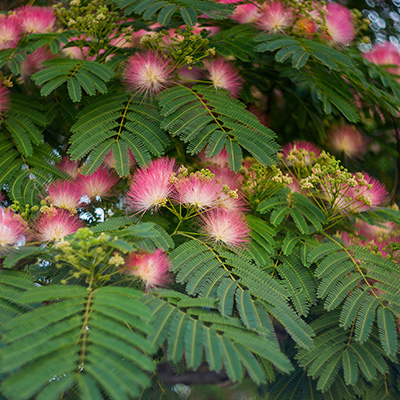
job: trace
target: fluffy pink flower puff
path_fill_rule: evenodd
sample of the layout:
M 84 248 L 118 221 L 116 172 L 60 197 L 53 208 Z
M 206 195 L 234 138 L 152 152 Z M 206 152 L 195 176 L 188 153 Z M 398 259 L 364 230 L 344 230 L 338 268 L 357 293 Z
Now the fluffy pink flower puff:
M 60 162 L 56 164 L 56 167 L 61 170 L 65 172 L 69 175 L 74 179 L 78 177 L 79 174 L 79 170 L 80 166 L 78 162 L 71 161 L 69 157 L 70 156 L 64 156 Z
M 255 25 L 260 29 L 269 32 L 275 32 L 282 31 L 289 27 L 293 22 L 295 17 L 292 10 L 286 7 L 282 2 L 273 0 L 267 2 L 263 5 L 261 11 L 261 15 Z
M 83 196 L 86 196 L 90 199 L 94 199 L 98 197 L 102 198 L 107 197 L 111 195 L 110 190 L 115 186 L 118 181 L 118 177 L 109 172 L 102 168 L 98 168 L 95 172 L 87 176 L 81 175 L 77 178 L 77 182 Z
M 49 202 L 53 205 L 57 207 L 72 210 L 76 209 L 80 204 L 80 200 L 83 194 L 81 189 L 79 185 L 75 182 L 71 181 L 58 181 L 51 183 L 47 189 L 48 197 Z
M 246 23 L 253 23 L 259 20 L 261 16 L 261 13 L 258 7 L 253 4 L 242 4 L 237 6 L 234 12 L 232 13 L 231 18 L 236 21 L 243 24 Z
M 237 211 L 244 212 L 247 208 L 247 204 L 244 199 L 240 191 L 243 181 L 243 176 L 232 171 L 227 167 L 220 167 L 210 166 L 209 168 L 210 172 L 214 174 L 214 179 L 220 187 L 221 195 L 218 204 L 219 207 L 230 211 Z M 236 198 L 228 196 L 227 194 L 223 192 L 223 186 L 226 185 L 232 190 L 237 190 L 238 197 Z
M 168 282 L 168 274 L 171 264 L 169 259 L 166 253 L 159 249 L 154 253 L 132 253 L 126 258 L 125 267 L 122 271 L 123 273 L 139 277 L 145 284 L 147 289 L 150 288 L 160 286 L 165 286 Z
M 8 16 L 0 15 L 0 50 L 5 49 L 11 48 L 15 48 L 17 45 L 22 32 L 21 31 L 20 25 L 16 17 L 12 15 Z
M 325 15 L 326 20 L 327 32 L 331 39 L 336 43 L 340 45 L 346 45 L 353 41 L 355 37 L 355 31 L 353 17 L 351 11 L 346 7 L 339 4 L 333 3 L 329 3 L 327 7 Z
M 368 186 L 364 186 L 353 188 L 352 189 L 349 194 L 354 201 L 350 203 L 349 208 L 354 211 L 361 212 L 366 211 L 372 208 L 376 208 L 381 206 L 388 202 L 389 196 L 387 191 L 384 185 L 375 178 L 363 173 L 365 181 L 366 181 Z M 371 188 L 367 187 L 372 184 Z
M 369 239 L 377 239 L 388 236 L 394 232 L 397 228 L 395 223 L 389 221 L 378 225 L 370 225 L 364 221 L 360 221 L 355 225 L 359 230 L 359 234 Z
M 216 243 L 222 244 L 233 248 L 246 246 L 250 240 L 250 229 L 243 214 L 239 212 L 230 211 L 217 208 L 200 215 L 200 227 L 202 232 L 204 232 L 207 237 Z
M 327 141 L 328 146 L 336 153 L 342 153 L 346 156 L 350 158 L 361 158 L 366 154 L 367 150 L 366 144 L 366 140 L 362 134 L 352 125 L 342 125 L 334 128 L 329 135 Z
M 67 210 L 53 208 L 41 214 L 34 224 L 37 239 L 43 242 L 59 240 L 70 234 L 75 233 L 80 228 L 84 226 L 84 225 L 77 215 L 73 215 Z
M 202 163 L 206 165 L 210 164 L 215 166 L 216 167 L 224 168 L 228 166 L 228 157 L 227 152 L 225 148 L 223 148 L 219 154 L 213 157 L 207 157 L 205 150 L 199 153 L 199 157 Z
M 204 209 L 212 207 L 218 202 L 220 194 L 223 195 L 221 186 L 217 184 L 215 180 L 207 180 L 199 176 L 193 175 L 180 179 L 175 185 L 176 191 L 173 196 L 179 203 L 190 206 L 193 206 L 199 209 Z
M 13 245 L 24 239 L 24 235 L 26 235 L 28 231 L 28 227 L 26 221 L 22 219 L 19 215 L 15 214 L 9 209 L 0 208 L 0 247 L 4 247 L 8 245 Z
M 54 57 L 50 50 L 44 47 L 41 47 L 33 52 L 33 53 L 28 55 L 26 60 L 21 64 L 21 75 L 24 77 L 30 76 L 43 68 L 43 62 Z
M 396 75 L 400 75 L 400 55 L 397 47 L 389 42 L 379 44 L 375 45 L 373 49 L 363 55 L 366 59 L 373 63 L 377 65 L 393 65 L 396 67 L 391 67 L 386 70 L 391 73 Z
M 166 157 L 163 157 L 151 162 L 147 168 L 138 169 L 133 176 L 133 181 L 127 193 L 127 197 L 126 201 L 128 206 L 134 211 L 138 213 L 142 213 L 151 209 L 157 209 L 165 204 L 174 191 L 174 185 L 170 182 L 172 173 L 176 171 L 176 165 L 175 160 L 171 160 Z
M 128 59 L 122 78 L 123 81 L 130 92 L 137 92 L 147 97 L 149 94 L 151 98 L 165 88 L 171 81 L 173 70 L 168 59 L 163 58 L 160 54 L 154 52 L 148 51 L 142 54 L 137 53 Z
M 54 29 L 54 25 L 56 21 L 56 17 L 53 13 L 52 8 L 40 7 L 27 5 L 27 6 L 22 7 L 15 10 L 17 18 L 22 30 L 26 33 L 49 33 Z
M 215 60 L 208 60 L 204 62 L 204 66 L 207 71 L 207 78 L 211 80 L 215 88 L 218 89 L 222 88 L 230 92 L 232 97 L 238 97 L 243 85 L 243 80 L 240 76 L 237 70 L 230 62 L 223 59 L 217 59 Z
M 0 117 L 8 110 L 10 103 L 10 94 L 9 89 L 5 87 L 1 82 L 0 84 Z

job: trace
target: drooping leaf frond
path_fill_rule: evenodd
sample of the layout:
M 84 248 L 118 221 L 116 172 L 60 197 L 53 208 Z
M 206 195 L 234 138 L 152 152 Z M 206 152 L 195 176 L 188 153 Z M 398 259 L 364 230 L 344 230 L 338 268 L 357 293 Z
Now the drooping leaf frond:
M 364 247 L 353 245 L 347 248 L 334 239 L 328 236 L 332 241 L 316 246 L 308 255 L 308 264 L 315 263 L 317 267 L 314 274 L 320 281 L 317 293 L 318 297 L 325 300 L 324 306 L 329 312 L 343 303 L 340 319 L 341 326 L 348 328 L 354 324 L 355 338 L 358 342 L 363 343 L 367 341 L 373 329 L 376 319 L 379 328 L 381 343 L 388 355 L 394 355 L 397 351 L 397 330 L 393 320 L 398 314 L 400 303 L 400 294 L 397 282 L 400 274 L 400 270 L 397 264 L 393 261 L 372 253 Z
M 264 330 L 263 315 L 266 311 L 281 322 L 296 342 L 305 347 L 311 347 L 313 332 L 297 315 L 291 308 L 288 303 L 289 292 L 280 282 L 263 271 L 246 257 L 237 255 L 230 251 L 214 248 L 207 244 L 197 240 L 192 240 L 177 247 L 171 254 L 171 259 L 177 282 L 186 283 L 186 290 L 191 295 L 195 295 L 201 292 L 204 295 L 218 297 L 221 303 L 220 309 L 223 314 L 230 315 L 235 295 L 236 307 L 245 326 Z M 231 286 L 226 280 L 237 282 Z M 208 283 L 210 278 L 212 284 Z M 218 287 L 217 291 L 212 289 Z
M 160 1 L 154 0 L 142 0 L 138 1 L 128 0 L 116 0 L 120 8 L 124 9 L 126 15 L 129 15 L 133 13 L 142 14 L 145 20 L 151 20 L 158 14 L 157 20 L 160 25 L 165 26 L 170 22 L 171 17 L 179 15 L 183 18 L 184 23 L 190 26 L 194 26 L 197 22 L 198 15 L 205 14 L 214 19 L 223 19 L 235 9 L 229 4 L 215 4 L 214 2 L 207 0 L 189 0 L 185 1 L 177 0 Z
M 166 300 L 154 299 L 149 300 L 152 309 L 155 332 L 150 338 L 153 344 L 159 346 L 167 340 L 167 356 L 170 361 L 177 362 L 184 357 L 189 368 L 196 369 L 204 358 L 208 363 L 210 368 L 218 372 L 224 367 L 229 377 L 234 381 L 240 381 L 243 377 L 243 367 L 257 384 L 266 382 L 258 357 L 268 360 L 280 370 L 288 372 L 291 368 L 290 362 L 281 352 L 274 336 L 261 335 L 254 329 L 246 329 L 239 319 L 231 317 L 223 317 L 218 313 L 210 310 L 215 307 L 216 299 L 209 299 L 205 304 L 203 299 L 191 298 L 183 295 L 170 292 L 161 292 L 156 294 Z
M 162 155 L 169 143 L 167 135 L 160 128 L 160 118 L 157 106 L 149 101 L 145 102 L 122 93 L 113 93 L 96 98 L 78 114 L 77 121 L 71 128 L 73 134 L 70 139 L 71 146 L 68 151 L 74 161 L 88 156 L 88 160 L 84 167 L 84 173 L 89 174 L 95 171 L 103 161 L 106 155 L 112 150 L 116 160 L 116 170 L 120 176 L 125 176 L 129 172 L 126 162 L 128 158 L 128 148 L 131 152 L 140 166 L 146 165 L 150 160 L 152 155 L 158 157 Z
M 299 350 L 296 358 L 300 366 L 306 369 L 308 376 L 318 379 L 317 389 L 326 392 L 332 385 L 334 381 L 337 381 L 338 376 L 342 376 L 347 385 L 356 385 L 362 375 L 368 381 L 372 381 L 376 379 L 378 372 L 383 374 L 388 372 L 388 365 L 384 357 L 385 353 L 380 345 L 378 335 L 376 330 L 374 330 L 368 340 L 362 344 L 358 342 L 355 333 L 354 327 L 344 330 L 337 325 L 341 313 L 337 311 L 321 316 L 311 323 L 317 334 L 315 341 L 315 347 L 309 351 L 304 349 Z
M 275 153 L 280 149 L 275 140 L 276 134 L 260 123 L 256 117 L 245 109 L 245 105 L 239 101 L 230 97 L 223 90 L 217 91 L 212 88 L 202 85 L 192 87 L 178 86 L 162 91 L 159 96 L 162 116 L 164 117 L 161 126 L 173 136 L 179 136 L 188 146 L 187 151 L 193 155 L 198 153 L 207 145 L 206 154 L 210 157 L 217 155 L 223 148 L 227 150 L 230 168 L 238 172 L 242 161 L 242 147 L 246 150 L 261 163 L 267 166 L 275 163 Z
M 30 288 L 18 297 L 17 302 L 22 306 L 32 304 L 43 304 L 10 320 L 4 327 L 6 331 L 1 352 L 3 362 L 1 372 L 6 372 L 11 374 L 2 384 L 2 391 L 11 399 L 26 399 L 36 395 L 38 399 L 56 398 L 74 387 L 83 398 L 92 398 L 102 391 L 113 398 L 122 399 L 139 396 L 141 388 L 146 387 L 149 383 L 148 373 L 154 369 L 152 360 L 149 356 L 154 349 L 145 337 L 153 331 L 148 322 L 150 313 L 141 301 L 141 292 L 129 288 L 105 287 L 88 291 L 82 286 L 73 286 L 51 285 L 47 287 Z
M 37 72 L 31 77 L 37 85 L 42 86 L 41 91 L 41 96 L 47 96 L 66 82 L 69 96 L 73 102 L 79 102 L 82 97 L 82 89 L 89 95 L 94 96 L 97 92 L 104 93 L 108 92 L 105 84 L 114 76 L 114 71 L 107 66 L 94 61 L 87 61 L 56 58 L 42 62 L 45 68 Z

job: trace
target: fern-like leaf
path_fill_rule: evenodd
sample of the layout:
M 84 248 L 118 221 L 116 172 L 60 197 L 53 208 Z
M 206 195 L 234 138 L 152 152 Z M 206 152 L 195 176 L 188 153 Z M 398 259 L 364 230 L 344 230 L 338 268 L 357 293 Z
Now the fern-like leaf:
M 152 103 L 144 102 L 124 94 L 115 93 L 96 98 L 78 114 L 77 121 L 71 128 L 73 134 L 70 139 L 69 153 L 74 160 L 83 158 L 88 156 L 88 160 L 84 167 L 84 173 L 89 174 L 96 170 L 110 151 L 114 152 L 117 164 L 116 169 L 120 176 L 124 176 L 129 172 L 123 156 L 117 152 L 130 150 L 140 166 L 146 165 L 150 160 L 152 155 L 158 157 L 162 155 L 168 144 L 168 138 L 159 126 L 159 118 L 157 107 Z
M 245 109 L 243 103 L 232 98 L 222 91 L 218 91 L 203 85 L 198 85 L 192 88 L 178 86 L 161 92 L 159 96 L 162 110 L 161 114 L 165 117 L 161 125 L 166 130 L 173 136 L 179 136 L 188 146 L 188 150 L 192 155 L 198 153 L 207 145 L 206 154 L 210 156 L 217 155 L 224 147 L 228 154 L 228 159 L 231 169 L 238 171 L 240 167 L 242 159 L 241 147 L 245 149 L 264 165 L 272 165 L 275 161 L 275 154 L 279 148 L 274 140 L 276 136 L 272 131 L 261 124 L 256 117 Z
M 147 386 L 150 381 L 146 373 L 154 369 L 152 360 L 149 356 L 154 349 L 144 336 L 153 331 L 148 324 L 149 312 L 141 301 L 141 292 L 128 288 L 105 287 L 88 292 L 84 287 L 51 285 L 47 287 L 38 287 L 27 290 L 18 299 L 19 304 L 24 305 L 41 303 L 42 305 L 12 319 L 5 326 L 6 332 L 3 338 L 5 345 L 1 350 L 2 360 L 2 372 L 12 373 L 2 384 L 2 390 L 11 399 L 25 399 L 34 396 L 44 399 L 55 393 L 57 397 L 70 387 L 76 386 L 82 395 L 86 393 L 103 391 L 113 398 L 122 399 L 139 396 L 141 387 Z M 64 377 L 60 379 L 53 380 L 54 376 Z

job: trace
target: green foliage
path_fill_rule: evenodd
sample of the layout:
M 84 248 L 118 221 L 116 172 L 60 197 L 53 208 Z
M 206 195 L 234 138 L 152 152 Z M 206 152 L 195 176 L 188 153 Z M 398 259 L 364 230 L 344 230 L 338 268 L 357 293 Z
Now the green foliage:
M 168 137 L 160 128 L 160 115 L 156 105 L 121 93 L 112 93 L 95 99 L 77 115 L 77 122 L 70 128 L 73 133 L 70 139 L 71 146 L 68 151 L 73 160 L 80 159 L 90 156 L 84 168 L 84 173 L 89 174 L 95 171 L 103 161 L 106 155 L 112 150 L 116 161 L 116 170 L 120 176 L 128 175 L 128 149 L 132 152 L 139 165 L 143 166 L 151 160 L 151 155 L 159 157 L 163 154 L 168 144 Z
M 277 62 L 286 64 L 291 59 L 291 67 L 284 66 L 281 73 L 298 86 L 300 90 L 305 90 L 322 102 L 324 113 L 329 114 L 333 112 L 342 114 L 349 121 L 355 123 L 359 121 L 359 113 L 352 99 L 351 87 L 371 106 L 379 104 L 384 112 L 395 113 L 396 103 L 396 97 L 399 93 L 399 85 L 389 74 L 360 59 L 355 59 L 353 54 L 340 51 L 308 39 L 292 37 L 279 34 L 261 34 L 254 39 L 258 44 L 255 49 L 260 52 L 276 52 L 275 58 Z M 379 77 L 383 83 L 384 90 L 376 87 L 375 83 L 370 83 L 367 78 L 369 76 L 375 78 Z M 365 68 L 364 64 L 368 64 L 369 70 Z
M 84 287 L 71 285 L 67 286 L 53 285 L 46 287 L 34 287 L 23 285 L 24 290 L 14 300 L 18 307 L 24 308 L 30 305 L 36 305 L 32 309 L 17 316 L 4 325 L 3 346 L 1 350 L 2 364 L 1 372 L 15 372 L 2 383 L 2 390 L 11 399 L 26 399 L 36 395 L 37 399 L 56 398 L 74 387 L 82 398 L 96 398 L 102 390 L 114 399 L 126 399 L 130 396 L 138 397 L 141 388 L 146 387 L 150 382 L 147 373 L 152 372 L 154 368 L 150 355 L 154 349 L 145 336 L 153 332 L 149 322 L 149 312 L 141 301 L 141 292 L 129 288 L 105 287 L 87 291 Z M 24 279 L 22 274 L 14 277 L 8 275 L 8 283 L 14 286 L 21 285 L 20 281 Z
M 229 377 L 234 381 L 241 381 L 245 369 L 257 384 L 266 383 L 262 366 L 258 360 L 259 356 L 270 362 L 282 371 L 289 371 L 291 367 L 289 360 L 281 353 L 275 338 L 270 331 L 266 334 L 254 329 L 247 327 L 237 318 L 221 316 L 218 312 L 211 311 L 215 307 L 216 299 L 208 299 L 192 298 L 182 294 L 168 291 L 156 294 L 166 300 L 156 299 L 151 299 L 149 303 L 153 311 L 153 319 L 155 326 L 155 333 L 149 338 L 156 347 L 167 341 L 167 356 L 170 361 L 177 362 L 184 357 L 189 368 L 196 369 L 204 358 L 208 363 L 211 370 L 219 371 L 224 367 Z
M 47 96 L 60 86 L 66 83 L 69 96 L 73 102 L 80 102 L 82 98 L 82 88 L 88 95 L 93 96 L 98 92 L 103 94 L 107 92 L 107 88 L 105 84 L 114 76 L 114 72 L 107 66 L 94 61 L 84 61 L 69 59 L 61 59 L 57 58 L 43 62 L 45 68 L 35 73 L 32 77 L 36 84 L 42 87 L 40 92 L 42 96 Z
M 198 153 L 207 145 L 206 153 L 208 157 L 216 156 L 224 147 L 228 154 L 229 165 L 232 170 L 238 171 L 242 162 L 242 147 L 246 150 L 261 163 L 266 166 L 274 164 L 275 160 L 274 154 L 280 148 L 274 140 L 276 136 L 272 131 L 261 124 L 256 117 L 245 109 L 245 105 L 239 101 L 231 98 L 226 93 L 201 85 L 191 88 L 179 86 L 163 91 L 160 95 L 161 114 L 164 118 L 161 125 L 163 129 L 167 130 L 173 136 L 179 136 L 188 146 L 187 151 L 193 155 Z
M 197 22 L 197 18 L 199 14 L 206 14 L 214 19 L 222 19 L 229 15 L 234 9 L 230 4 L 215 4 L 214 2 L 207 0 L 190 0 L 186 1 L 176 0 L 161 1 L 153 0 L 143 0 L 139 1 L 125 0 L 114 0 L 124 11 L 126 15 L 130 15 L 134 13 L 138 14 L 142 14 L 145 20 L 153 20 L 157 14 L 157 21 L 160 25 L 167 26 L 174 15 L 179 14 L 185 24 L 189 26 L 194 26 Z
M 315 319 L 311 324 L 317 334 L 315 341 L 315 346 L 312 350 L 308 351 L 304 349 L 299 350 L 296 358 L 300 366 L 306 369 L 309 377 L 318 378 L 317 389 L 326 392 L 331 386 L 338 375 L 342 377 L 347 385 L 355 386 L 361 377 L 368 381 L 372 381 L 376 379 L 378 373 L 384 374 L 388 372 L 388 365 L 385 359 L 385 353 L 380 345 L 378 335 L 375 329 L 365 343 L 359 343 L 357 339 L 357 332 L 354 336 L 354 326 L 350 329 L 343 329 L 337 325 L 341 316 L 339 312 L 333 312 Z
M 232 28 L 223 30 L 209 38 L 210 42 L 210 46 L 215 47 L 216 51 L 220 54 L 227 57 L 229 56 L 233 56 L 242 61 L 247 62 L 257 57 L 257 53 L 252 44 L 255 31 L 251 26 L 245 24 L 241 25 L 238 25 Z
M 230 251 L 211 247 L 205 243 L 196 240 L 192 240 L 185 243 L 175 249 L 171 254 L 171 258 L 177 282 L 186 284 L 186 289 L 189 295 L 200 294 L 204 297 L 213 297 L 220 300 L 220 310 L 223 315 L 231 315 L 232 311 L 233 298 L 235 295 L 236 308 L 245 326 L 249 328 L 264 330 L 266 321 L 263 317 L 266 311 L 276 318 L 299 344 L 307 348 L 312 346 L 313 331 L 301 320 L 291 308 L 288 303 L 289 292 L 281 283 L 264 272 L 247 257 L 238 255 Z M 236 283 L 231 285 L 232 281 Z
M 325 299 L 324 306 L 329 312 L 343 303 L 343 307 L 340 314 L 340 325 L 346 328 L 354 325 L 356 341 L 362 344 L 367 341 L 373 330 L 374 323 L 378 314 L 377 324 L 380 332 L 380 338 L 383 350 L 391 357 L 397 353 L 397 329 L 394 322 L 400 302 L 397 284 L 393 280 L 393 276 L 398 274 L 398 267 L 394 262 L 372 253 L 363 247 L 354 245 L 346 248 L 332 238 L 333 241 L 316 246 L 308 255 L 308 264 L 315 263 L 317 267 L 314 274 L 320 281 L 317 292 L 318 298 Z M 375 280 L 375 284 L 371 284 Z

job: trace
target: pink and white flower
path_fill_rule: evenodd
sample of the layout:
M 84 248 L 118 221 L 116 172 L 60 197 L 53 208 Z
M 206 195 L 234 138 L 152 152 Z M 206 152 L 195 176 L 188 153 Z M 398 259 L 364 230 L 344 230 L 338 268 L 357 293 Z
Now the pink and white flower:
M 52 209 L 42 213 L 34 223 L 34 227 L 37 239 L 43 242 L 59 240 L 70 234 L 75 233 L 80 228 L 84 226 L 83 222 L 79 218 L 76 214 L 71 214 L 68 210 L 52 208 Z
M 77 182 L 80 188 L 82 195 L 86 196 L 90 199 L 94 199 L 98 197 L 103 198 L 107 197 L 111 195 L 111 189 L 115 186 L 118 181 L 118 177 L 102 168 L 98 168 L 95 172 L 87 176 L 81 175 L 78 177 Z
M 22 219 L 19 215 L 14 213 L 8 209 L 0 208 L 0 247 L 3 247 L 16 244 L 22 240 L 23 240 L 28 231 L 28 226 L 25 220 Z
M 213 85 L 217 89 L 224 89 L 230 92 L 233 97 L 238 97 L 243 85 L 243 80 L 240 76 L 237 70 L 230 62 L 223 59 L 217 59 L 215 60 L 208 60 L 204 62 L 204 66 L 207 71 L 207 78 L 211 80 Z
M 364 179 L 367 185 L 361 185 L 352 191 L 352 198 L 355 201 L 350 205 L 350 209 L 355 211 L 360 212 L 366 211 L 372 208 L 377 208 L 387 203 L 389 199 L 389 195 L 383 183 L 382 183 L 377 179 L 363 172 Z
M 336 3 L 329 3 L 327 7 L 325 15 L 326 21 L 327 32 L 331 39 L 336 43 L 340 45 L 346 45 L 353 41 L 355 37 L 355 31 L 353 17 L 351 11 L 346 7 Z
M 246 23 L 252 23 L 258 21 L 261 16 L 261 13 L 259 9 L 256 5 L 252 4 L 242 4 L 237 6 L 234 12 L 232 13 L 231 18 L 236 21 L 243 24 Z
M 21 31 L 20 25 L 16 17 L 12 15 L 8 16 L 8 17 L 4 15 L 0 15 L 0 50 L 12 48 L 16 48 L 22 32 Z
M 22 30 L 26 33 L 49 33 L 53 31 L 56 20 L 56 17 L 53 13 L 52 8 L 33 6 L 28 5 L 19 8 L 15 10 L 17 18 Z
M 243 183 L 244 179 L 242 175 L 233 171 L 226 167 L 222 167 L 210 166 L 209 168 L 210 172 L 214 174 L 214 178 L 221 186 L 226 185 L 232 190 L 240 189 Z
M 43 66 L 43 62 L 54 57 L 50 50 L 44 47 L 40 47 L 40 48 L 36 50 L 31 54 L 28 55 L 26 60 L 21 64 L 21 75 L 24 77 L 31 76 L 36 72 L 44 68 Z
M 215 166 L 216 167 L 225 168 L 228 164 L 228 157 L 227 152 L 225 148 L 223 148 L 216 156 L 212 157 L 207 157 L 205 151 L 200 152 L 199 154 L 199 158 L 200 158 L 202 163 L 207 165 L 210 164 Z
M 74 179 L 78 177 L 80 168 L 79 162 L 71 161 L 69 156 L 64 156 L 60 162 L 56 164 L 56 167 L 62 171 L 66 172 L 69 175 Z
M 261 14 L 256 24 L 257 27 L 262 30 L 273 33 L 283 31 L 287 28 L 291 26 L 294 20 L 293 10 L 285 6 L 282 2 L 273 0 L 267 2 L 263 5 L 261 10 Z
M 390 221 L 381 223 L 378 225 L 371 225 L 361 220 L 356 225 L 359 230 L 359 234 L 366 237 L 368 239 L 377 239 L 388 236 L 393 233 L 397 229 L 396 224 Z
M 342 153 L 346 156 L 350 158 L 362 158 L 362 156 L 366 154 L 367 150 L 366 145 L 366 140 L 362 134 L 352 125 L 341 125 L 343 126 L 338 126 L 331 131 L 329 135 L 327 140 L 328 144 L 333 151 L 337 153 Z
M 160 286 L 164 286 L 169 282 L 168 274 L 171 264 L 167 254 L 159 249 L 154 253 L 132 253 L 127 257 L 124 268 L 122 272 L 126 274 L 139 277 L 145 284 L 147 289 Z
M 146 96 L 153 96 L 157 94 L 167 86 L 171 82 L 173 69 L 170 65 L 170 61 L 159 54 L 148 50 L 145 54 L 136 54 L 128 59 L 122 78 L 128 91 L 133 92 L 137 92 Z
M 396 75 L 400 75 L 400 56 L 398 48 L 393 44 L 389 42 L 386 42 L 375 45 L 373 49 L 363 55 L 366 59 L 373 63 L 377 65 L 392 65 L 386 70 L 389 72 Z
M 158 209 L 158 208 L 166 205 L 168 198 L 174 193 L 174 186 L 171 182 L 171 176 L 176 170 L 176 165 L 175 160 L 171 160 L 166 157 L 163 157 L 151 162 L 147 168 L 138 169 L 133 176 L 133 181 L 127 194 L 127 204 L 133 211 L 140 212 L 144 212 L 151 209 Z
M 215 180 L 208 180 L 203 177 L 195 175 L 182 178 L 175 184 L 176 192 L 174 198 L 180 203 L 189 206 L 193 206 L 202 209 L 213 207 L 218 202 L 219 196 L 222 190 L 221 186 L 217 184 Z
M 217 208 L 200 215 L 201 220 L 200 224 L 201 230 L 206 236 L 214 242 L 219 244 L 223 244 L 229 247 L 244 247 L 250 242 L 250 229 L 243 213 L 229 211 Z
M 51 183 L 47 189 L 48 196 L 47 200 L 55 207 L 63 208 L 71 210 L 75 210 L 79 206 L 82 193 L 80 186 L 76 183 L 72 181 L 58 181 Z

